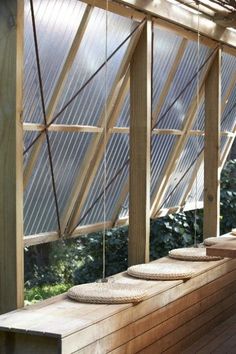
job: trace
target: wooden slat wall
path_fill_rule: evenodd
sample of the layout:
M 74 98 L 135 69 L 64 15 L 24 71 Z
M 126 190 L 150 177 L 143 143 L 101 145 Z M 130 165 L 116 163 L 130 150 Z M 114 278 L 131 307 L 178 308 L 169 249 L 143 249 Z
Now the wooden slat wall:
M 149 261 L 150 216 L 150 153 L 151 123 L 151 65 L 152 23 L 148 19 L 134 52 L 130 65 L 130 158 L 130 174 L 129 189 L 130 193 L 129 212 L 129 233 L 128 260 L 130 265 Z
M 23 180 L 22 176 L 23 156 L 23 132 L 21 119 L 22 109 L 22 85 L 23 63 L 23 34 L 24 2 L 15 0 L 4 0 L 0 2 L 0 120 L 0 184 L 1 188 L 0 195 L 0 313 L 7 312 L 23 305 L 23 288 L 24 284 L 23 271 Z
M 31 348 L 34 336 L 36 334 L 45 338 L 44 343 L 37 344 L 43 348 L 50 338 L 54 338 L 59 346 L 58 353 L 67 354 L 122 353 L 126 354 L 143 353 L 153 353 L 157 354 L 166 351 L 172 353 L 179 353 L 191 343 L 198 338 L 202 332 L 215 325 L 222 319 L 229 316 L 236 311 L 236 260 L 227 259 L 216 262 L 185 262 L 163 258 L 155 262 L 189 263 L 197 273 L 192 279 L 185 281 L 147 281 L 128 277 L 123 274 L 115 276 L 115 278 L 140 287 L 147 291 L 147 298 L 137 305 L 128 304 L 118 305 L 101 305 L 77 303 L 69 300 L 63 295 L 46 301 L 41 304 L 35 305 L 0 317 L 0 348 L 4 354 L 8 332 L 20 332 L 25 334 L 24 347 L 27 354 L 27 348 Z M 10 354 L 22 354 L 22 351 L 17 351 Z M 37 353 L 44 353 L 38 349 Z

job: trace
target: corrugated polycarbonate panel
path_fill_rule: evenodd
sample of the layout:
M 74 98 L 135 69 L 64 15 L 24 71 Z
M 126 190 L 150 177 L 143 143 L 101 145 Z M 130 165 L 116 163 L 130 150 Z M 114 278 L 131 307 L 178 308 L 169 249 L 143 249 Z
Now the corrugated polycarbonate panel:
M 81 20 L 86 5 L 76 0 L 34 0 L 34 8 L 41 70 L 45 102 L 47 106 L 62 67 L 67 55 Z M 30 122 L 41 122 L 43 121 L 36 63 L 35 54 L 31 15 L 29 0 L 25 0 L 25 55 L 24 72 L 25 76 L 24 85 L 24 120 Z
M 222 61 L 221 76 L 222 74 L 221 81 L 221 85 L 222 97 L 224 97 L 226 93 L 228 87 L 232 78 L 236 75 L 236 58 L 233 56 L 226 53 L 222 52 Z
M 161 173 L 166 162 L 169 156 L 169 154 L 172 150 L 174 144 L 176 140 L 176 137 L 172 135 L 153 135 L 152 137 L 151 154 L 151 198 L 153 195 L 153 193 L 157 184 L 157 182 L 161 176 Z
M 191 203 L 192 204 L 202 201 L 203 194 L 204 180 L 204 161 L 203 161 L 197 173 L 190 193 L 186 201 L 186 205 Z
M 50 133 L 51 148 L 53 163 L 56 187 L 57 187 L 57 193 L 60 216 L 67 204 L 68 199 L 71 194 L 72 188 L 74 185 L 76 177 L 80 171 L 85 154 L 90 143 L 92 138 L 93 134 L 89 133 L 74 133 L 62 132 L 54 133 Z
M 199 106 L 195 115 L 195 121 L 192 129 L 195 130 L 200 130 L 204 131 L 205 127 L 205 97 L 203 97 L 203 98 L 199 104 Z
M 24 193 L 24 235 L 30 235 L 50 231 L 54 231 L 58 229 L 56 213 L 50 168 L 46 142 L 42 146 L 39 157 L 28 185 Z
M 186 188 L 191 177 L 198 154 L 202 151 L 204 141 L 202 137 L 190 137 L 180 157 L 179 161 L 170 181 L 167 191 L 163 200 L 166 201 L 163 205 L 164 208 L 172 207 L 174 206 L 178 206 L 180 202 Z
M 38 137 L 39 133 L 38 131 L 24 131 L 23 137 L 24 141 L 23 150 L 25 151 L 28 146 Z M 30 157 L 31 151 L 30 149 L 27 153 L 25 153 L 23 158 L 24 168 L 25 168 L 27 164 Z
M 124 164 L 129 157 L 129 136 L 125 134 L 113 134 L 107 148 L 106 159 L 106 170 L 105 168 L 104 161 L 101 162 L 98 172 L 91 187 L 88 197 L 81 215 L 82 218 L 100 195 L 101 196 L 89 214 L 85 217 L 80 225 L 91 224 L 104 221 L 104 197 L 103 193 L 104 191 L 105 173 L 106 175 L 106 185 L 111 181 L 118 171 L 121 171 L 107 190 L 105 194 L 106 198 L 105 202 L 106 206 L 106 215 L 105 217 L 106 221 L 110 221 L 114 211 L 115 206 L 125 181 L 127 180 L 129 166 L 128 162 L 124 167 Z
M 116 125 L 116 126 L 121 127 L 129 127 L 130 123 L 130 93 L 129 91 L 126 97 L 122 108 L 118 119 Z
M 235 86 L 229 98 L 222 116 L 221 126 L 221 130 L 223 131 L 225 130 L 232 131 L 235 129 L 236 125 L 236 103 L 235 99 L 236 95 L 236 86 Z
M 194 77 L 198 69 L 207 59 L 211 54 L 212 50 L 205 46 L 201 45 L 198 52 L 198 46 L 196 42 L 189 41 L 179 66 L 172 84 L 170 89 L 166 97 L 164 105 L 161 111 L 157 126 L 158 128 L 177 129 L 181 129 L 182 123 L 188 111 L 188 109 L 193 98 L 197 93 L 197 77 L 198 76 Z M 201 71 L 201 77 L 204 73 L 207 67 L 207 63 Z M 181 95 L 177 100 L 177 98 L 181 93 Z
M 226 103 L 225 109 L 222 116 L 221 126 L 221 130 L 226 130 L 231 131 L 235 128 L 236 124 L 235 115 L 236 117 L 236 105 L 235 100 L 236 90 L 236 86 L 235 86 L 232 91 Z M 232 79 L 236 76 L 236 59 L 235 57 L 225 53 L 223 53 L 222 56 L 222 82 L 224 82 L 225 88 L 224 92 L 227 92 L 227 90 L 230 84 Z
M 106 14 L 106 11 L 95 8 L 90 19 L 89 23 L 73 65 L 70 72 L 62 95 L 57 107 L 57 112 L 61 110 L 65 105 L 89 79 L 100 66 L 105 62 L 107 57 L 126 39 L 137 25 L 134 21 L 111 13 Z M 98 124 L 98 120 L 105 104 L 106 91 L 109 92 L 126 50 L 130 40 L 126 40 L 128 41 L 121 47 L 107 64 L 75 99 L 69 106 L 60 116 L 57 120 L 58 123 L 69 124 L 81 124 L 94 125 Z M 108 22 L 108 30 L 106 34 L 106 15 Z
M 179 36 L 172 32 L 157 28 L 154 28 L 153 54 L 153 111 L 155 112 L 160 96 L 166 82 L 168 76 L 173 65 L 181 43 L 183 39 Z

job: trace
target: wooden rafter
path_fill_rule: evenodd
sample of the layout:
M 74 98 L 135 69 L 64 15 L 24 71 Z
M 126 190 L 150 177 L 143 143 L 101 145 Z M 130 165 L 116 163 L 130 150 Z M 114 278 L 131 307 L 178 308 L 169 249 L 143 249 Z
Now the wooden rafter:
M 138 28 L 138 29 L 130 41 L 129 45 L 123 58 L 107 100 L 107 105 L 106 109 L 104 108 L 98 121 L 98 125 L 106 129 L 106 143 L 104 133 L 99 136 L 94 137 L 88 148 L 86 153 L 78 175 L 76 178 L 74 185 L 63 215 L 62 222 L 62 230 L 67 233 L 71 232 L 77 223 L 87 197 L 91 186 L 104 154 L 104 145 L 107 144 L 111 137 L 109 129 L 113 127 L 118 117 L 128 90 L 129 84 L 129 74 L 128 70 L 130 61 L 131 58 L 143 29 L 143 25 Z M 105 123 L 107 124 L 105 128 Z
M 173 147 L 167 162 L 164 167 L 161 175 L 154 190 L 151 211 L 152 216 L 156 215 L 161 206 L 164 197 L 169 184 L 170 179 L 175 169 L 180 158 L 182 152 L 188 140 L 188 131 L 191 130 L 195 120 L 198 100 L 202 101 L 201 100 L 204 94 L 204 86 L 205 80 L 210 69 L 212 61 L 213 61 L 216 54 L 214 53 L 208 63 L 207 68 L 204 74 L 201 79 L 200 83 L 199 98 L 197 93 L 192 101 L 190 105 L 182 126 L 183 135 L 177 137 L 176 142 Z
M 236 33 L 226 28 L 224 28 L 210 20 L 200 15 L 194 14 L 169 2 L 165 0 L 159 0 L 157 5 L 155 1 L 137 0 L 115 0 L 115 2 L 128 6 L 134 9 L 142 11 L 148 15 L 160 18 L 169 22 L 180 26 L 194 32 L 200 32 L 200 34 L 210 38 L 224 44 L 231 46 L 235 46 L 236 40 Z
M 47 110 L 46 115 L 47 119 L 47 123 L 50 123 L 53 118 L 54 113 L 59 100 L 71 68 L 79 48 L 92 13 L 93 7 L 88 4 L 85 10 L 84 14 L 74 39 L 67 57 L 57 82 L 51 98 Z M 26 167 L 24 173 L 24 188 L 26 188 L 33 171 L 35 165 L 39 155 L 40 151 L 45 140 L 45 136 L 46 135 L 42 134 L 33 147 Z

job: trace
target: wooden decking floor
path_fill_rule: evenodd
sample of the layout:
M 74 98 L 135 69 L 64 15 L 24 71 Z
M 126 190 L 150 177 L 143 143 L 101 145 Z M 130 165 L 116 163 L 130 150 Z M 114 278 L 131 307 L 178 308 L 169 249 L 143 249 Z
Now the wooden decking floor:
M 208 354 L 212 353 L 217 354 L 232 354 L 236 353 L 236 313 L 228 319 L 217 326 L 208 333 L 200 338 L 199 340 L 194 343 L 186 350 L 181 353 L 183 354 L 196 354 L 194 353 L 203 354 Z

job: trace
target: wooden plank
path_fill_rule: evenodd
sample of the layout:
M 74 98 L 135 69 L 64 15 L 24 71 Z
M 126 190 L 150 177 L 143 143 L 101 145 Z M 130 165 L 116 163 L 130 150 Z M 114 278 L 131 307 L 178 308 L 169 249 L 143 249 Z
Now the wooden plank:
M 145 14 L 142 13 L 142 12 L 134 10 L 134 9 L 123 6 L 112 1 L 108 1 L 108 7 L 107 5 L 107 1 L 105 0 L 79 0 L 82 2 L 95 6 L 104 10 L 107 10 L 121 16 L 130 18 L 141 21 L 145 18 Z
M 151 63 L 152 49 L 151 45 L 152 41 L 152 26 L 151 21 L 147 21 L 143 32 L 138 43 L 132 58 L 130 66 L 130 159 L 130 172 L 129 191 L 130 195 L 129 206 L 129 233 L 128 256 L 128 261 L 130 265 L 149 261 L 150 216 L 150 155 L 151 123 Z
M 22 1 L 12 0 L 8 1 L 4 0 L 0 2 L 0 35 L 1 39 L 0 44 L 0 129 L 1 137 L 0 160 L 0 184 L 1 188 L 0 199 L 0 310 L 0 314 L 14 309 L 23 306 L 24 296 L 24 270 L 23 247 L 23 140 L 22 117 L 23 45 L 24 28 L 23 24 L 24 18 L 24 6 Z
M 204 324 L 208 323 L 209 328 L 209 322 L 213 320 L 215 324 L 219 323 L 219 319 L 217 322 L 217 318 L 220 317 L 220 319 L 225 318 L 225 316 L 229 317 L 231 312 L 236 309 L 235 296 L 235 292 L 233 295 L 221 302 L 216 306 L 211 307 L 204 312 L 199 315 L 186 323 L 182 326 L 175 330 L 174 333 L 170 333 L 163 338 L 153 344 L 142 350 L 142 354 L 147 354 L 160 353 L 164 352 L 169 354 L 172 353 L 181 353 L 182 350 L 186 348 L 186 337 L 189 344 L 189 336 L 191 336 L 191 340 L 198 338 L 199 334 L 198 330 L 204 327 L 204 331 L 208 327 Z M 185 346 L 182 341 L 182 343 L 177 343 L 181 340 L 185 340 Z
M 57 124 L 53 124 L 49 126 L 48 131 L 61 132 L 76 132 L 81 133 L 79 132 L 98 133 L 102 133 L 103 129 L 100 127 L 84 125 L 73 125 Z M 24 131 L 44 131 L 45 127 L 43 124 L 27 123 L 23 123 L 23 127 Z
M 182 297 L 198 289 L 200 293 L 196 292 L 189 300 L 193 298 L 193 303 L 198 303 L 199 298 L 207 296 L 211 293 L 217 293 L 217 289 L 230 285 L 235 278 L 236 260 L 224 260 L 217 262 L 193 262 L 194 267 L 199 274 L 195 277 L 187 282 L 179 281 L 166 281 L 159 282 L 147 281 L 126 277 L 122 274 L 115 277 L 120 277 L 120 281 L 132 281 L 133 285 L 138 284 L 148 291 L 148 299 L 134 307 L 132 304 L 116 305 L 103 305 L 81 304 L 65 299 L 58 300 L 57 302 L 51 302 L 46 301 L 46 307 L 43 304 L 27 307 L 23 310 L 13 312 L 0 317 L 0 330 L 6 330 L 10 327 L 12 331 L 20 331 L 35 334 L 45 333 L 50 333 L 50 335 L 63 338 L 62 353 L 68 349 L 67 353 L 72 353 L 97 340 L 133 322 L 141 320 L 139 329 L 142 329 L 142 318 L 148 315 Z M 181 306 L 191 308 L 191 303 L 183 301 Z M 176 314 L 181 310 L 180 305 L 175 307 Z M 157 261 L 156 263 L 170 261 L 164 258 Z M 174 316 L 173 311 L 169 310 L 169 316 Z M 174 263 L 178 263 L 182 261 L 170 260 Z M 207 285 L 207 289 L 203 289 L 204 285 Z M 145 323 L 153 324 L 149 320 Z M 230 270 L 234 271 L 234 275 Z
M 210 20 L 201 15 L 199 16 L 188 11 L 165 0 L 158 0 L 158 4 L 154 1 L 149 1 L 147 4 L 147 0 L 116 0 L 116 2 L 126 5 L 134 9 L 139 10 L 146 14 L 166 20 L 168 22 L 173 23 L 197 33 L 199 31 L 201 35 L 208 37 L 221 43 L 227 44 L 230 46 L 235 47 L 236 39 L 236 34 L 232 31 L 228 29 L 224 28 Z
M 215 236 L 219 236 L 220 216 L 220 175 L 219 171 L 220 155 L 220 137 L 221 107 L 221 49 L 218 49 L 217 54 L 213 62 L 205 83 L 205 134 L 204 157 L 204 209 L 203 232 L 203 237 L 205 238 Z
M 209 308 L 212 309 L 214 314 L 222 311 L 221 306 L 223 307 L 225 303 L 230 305 L 235 302 L 234 295 L 235 297 L 235 286 L 224 291 L 220 291 L 218 295 L 216 291 L 216 293 L 202 300 L 191 306 L 174 316 L 173 316 L 147 331 L 145 331 L 145 327 L 141 327 L 143 332 L 138 335 L 132 340 L 126 343 L 122 346 L 110 352 L 114 354 L 127 354 L 143 352 L 146 353 L 162 353 L 179 340 L 178 333 L 180 333 L 184 337 L 188 335 L 189 329 L 188 324 L 193 323 L 195 327 L 199 322 L 203 323 L 206 319 L 206 312 L 210 316 Z M 186 335 L 184 332 L 181 327 L 186 328 Z M 149 351 L 150 349 L 154 351 Z M 88 352 L 89 354 L 93 352 Z
M 113 222 L 109 221 L 104 224 L 105 223 L 99 223 L 77 227 L 73 233 L 73 234 L 67 237 L 66 236 L 60 237 L 59 238 L 58 232 L 48 232 L 35 235 L 25 236 L 24 239 L 24 247 L 27 247 L 35 245 L 40 244 L 57 241 L 60 239 L 67 239 L 76 238 L 82 235 L 89 234 L 89 233 L 98 232 L 103 230 L 105 225 L 106 230 L 107 229 L 112 228 L 112 223 Z
M 193 318 L 195 316 L 200 312 L 202 312 L 210 306 L 235 292 L 236 284 L 234 280 L 235 272 L 231 276 L 231 280 L 228 284 L 225 279 L 221 278 L 212 284 L 209 284 L 182 297 L 131 323 L 110 334 L 99 339 L 99 343 L 102 349 L 106 353 L 116 349 L 118 347 L 120 351 L 135 352 L 141 349 L 142 345 L 142 338 L 138 338 L 143 336 L 147 331 L 152 330 L 152 334 L 156 340 L 178 327 L 189 319 Z M 95 342 L 85 347 L 78 351 L 78 354 L 85 354 L 94 353 L 98 343 L 96 340 Z M 66 338 L 66 347 L 65 353 L 68 354 L 76 347 L 69 344 L 69 338 Z
M 143 24 L 137 30 L 130 40 L 129 45 L 123 58 L 118 71 L 107 100 L 107 105 L 102 112 L 98 121 L 98 125 L 106 129 L 106 142 L 105 139 L 105 131 L 101 136 L 93 138 L 84 157 L 80 170 L 77 176 L 63 214 L 61 225 L 62 230 L 66 233 L 70 233 L 77 224 L 92 183 L 95 177 L 101 161 L 104 155 L 104 147 L 108 142 L 111 137 L 109 131 L 115 124 L 124 101 L 128 89 L 129 81 L 129 63 L 143 29 Z
M 81 21 L 74 39 L 67 57 L 57 82 L 48 106 L 46 111 L 47 123 L 50 123 L 53 117 L 57 104 L 62 93 L 71 68 L 79 48 L 81 43 L 93 10 L 93 6 L 87 5 L 85 10 Z M 24 171 L 24 188 L 26 188 L 33 170 L 36 163 L 43 143 L 45 139 L 44 133 L 37 141 L 32 148 L 31 153 Z
M 216 245 L 210 246 L 212 247 L 207 247 L 206 250 L 207 255 L 217 256 L 231 258 L 236 258 L 236 240 L 232 240 L 232 242 L 230 241 L 226 241 Z

